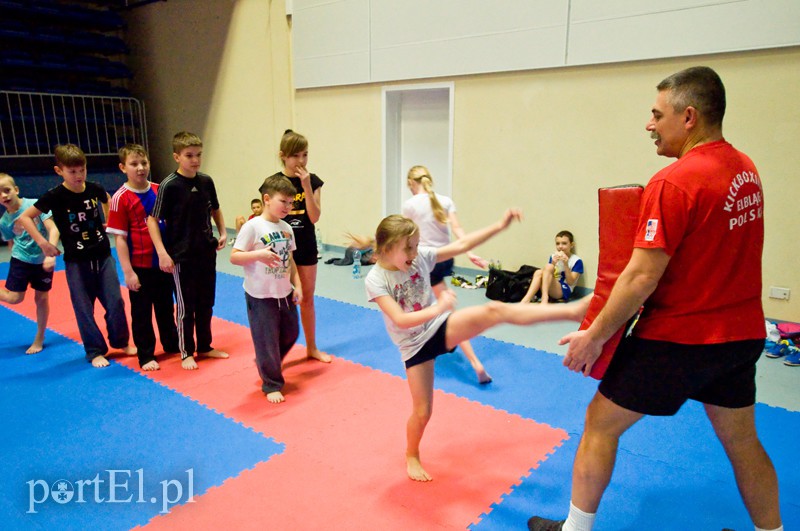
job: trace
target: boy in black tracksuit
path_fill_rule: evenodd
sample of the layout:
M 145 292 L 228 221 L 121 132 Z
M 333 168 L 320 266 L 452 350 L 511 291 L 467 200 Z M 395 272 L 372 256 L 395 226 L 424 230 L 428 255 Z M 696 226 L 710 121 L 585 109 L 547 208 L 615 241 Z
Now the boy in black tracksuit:
M 159 257 L 159 267 L 164 271 L 172 273 L 175 284 L 177 313 L 176 318 L 183 369 L 197 369 L 193 354 L 215 358 L 227 358 L 228 354 L 212 348 L 211 321 L 215 299 L 216 269 L 216 252 L 225 246 L 227 235 L 214 184 L 210 176 L 199 172 L 202 153 L 202 141 L 198 136 L 187 132 L 178 132 L 173 139 L 173 156 L 178 165 L 178 169 L 161 182 L 155 205 L 147 221 L 149 231 Z M 212 217 L 219 233 L 219 239 L 214 237 L 211 222 Z M 158 225 L 159 220 L 165 223 L 163 237 Z

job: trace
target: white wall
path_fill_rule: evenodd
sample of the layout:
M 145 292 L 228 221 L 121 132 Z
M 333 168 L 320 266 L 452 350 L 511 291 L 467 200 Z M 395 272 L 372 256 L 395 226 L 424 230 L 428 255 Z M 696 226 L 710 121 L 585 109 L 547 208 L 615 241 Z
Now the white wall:
M 800 45 L 800 2 L 796 0 L 599 0 L 506 0 L 499 2 L 473 0 L 294 0 L 293 31 L 295 80 L 296 88 L 305 88 L 583 65 Z

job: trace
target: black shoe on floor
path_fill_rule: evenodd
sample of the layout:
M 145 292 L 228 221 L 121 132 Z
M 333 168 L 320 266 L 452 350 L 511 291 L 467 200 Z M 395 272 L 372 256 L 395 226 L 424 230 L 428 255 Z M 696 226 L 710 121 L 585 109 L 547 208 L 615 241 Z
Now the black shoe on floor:
M 528 527 L 529 531 L 562 531 L 562 526 L 565 521 L 556 521 L 535 516 L 528 519 Z

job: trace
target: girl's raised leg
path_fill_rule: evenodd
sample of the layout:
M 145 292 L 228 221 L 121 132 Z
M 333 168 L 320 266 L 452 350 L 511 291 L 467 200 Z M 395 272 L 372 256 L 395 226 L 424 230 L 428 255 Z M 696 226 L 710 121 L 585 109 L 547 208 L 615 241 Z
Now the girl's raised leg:
M 484 305 L 469 307 L 457 310 L 451 314 L 447 322 L 446 339 L 446 345 L 448 349 L 464 341 L 472 338 L 497 324 L 505 323 L 519 325 L 529 325 L 542 322 L 561 320 L 582 321 L 592 296 L 588 296 L 571 303 L 554 305 L 532 305 L 525 303 L 512 303 L 490 302 Z

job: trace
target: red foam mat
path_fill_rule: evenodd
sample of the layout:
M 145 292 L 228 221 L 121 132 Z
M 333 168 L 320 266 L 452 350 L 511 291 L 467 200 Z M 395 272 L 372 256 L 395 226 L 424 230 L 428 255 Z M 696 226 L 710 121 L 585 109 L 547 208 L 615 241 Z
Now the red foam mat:
M 286 445 L 284 452 L 197 498 L 194 504 L 177 507 L 169 514 L 152 519 L 147 529 L 204 528 L 226 525 L 244 529 L 260 529 L 269 521 L 286 528 L 325 529 L 463 529 L 473 523 L 567 437 L 567 433 L 442 392 L 436 392 L 434 414 L 423 442 L 423 462 L 436 479 L 427 485 L 413 482 L 404 475 L 405 423 L 411 404 L 405 380 L 338 358 L 330 365 L 306 361 L 304 348 L 297 346 L 285 361 L 286 403 L 271 406 L 262 395 L 250 348 L 239 352 L 218 344 L 232 354 L 232 360 L 200 362 L 200 371 L 211 372 L 236 359 L 248 361 L 244 369 L 193 387 L 187 396 Z M 166 368 L 149 376 L 181 392 L 186 376 Z M 244 327 L 217 320 L 214 331 Z M 224 451 L 224 441 L 208 443 Z
M 162 370 L 144 374 L 186 396 L 285 445 L 285 451 L 196 497 L 193 503 L 174 507 L 169 514 L 156 516 L 145 529 L 316 529 L 463 529 L 474 523 L 568 437 L 567 432 L 436 390 L 433 415 L 422 444 L 423 463 L 435 479 L 425 484 L 410 481 L 405 474 L 405 423 L 411 407 L 406 380 L 337 357 L 330 365 L 306 360 L 304 347 L 296 346 L 284 362 L 286 403 L 269 404 L 260 389 L 248 328 L 216 318 L 213 323 L 214 346 L 231 354 L 230 360 L 198 360 L 198 371 L 181 370 L 178 356 L 158 357 Z M 77 340 L 77 329 L 63 317 L 72 310 L 68 302 L 53 307 L 52 328 Z M 197 454 L 196 470 L 201 473 L 204 452 L 226 452 L 224 440 L 191 441 L 186 449 Z M 66 290 L 62 273 L 54 289 L 54 299 L 61 301 Z M 138 371 L 136 357 L 114 359 Z M 31 318 L 34 314 L 33 303 L 15 307 Z

